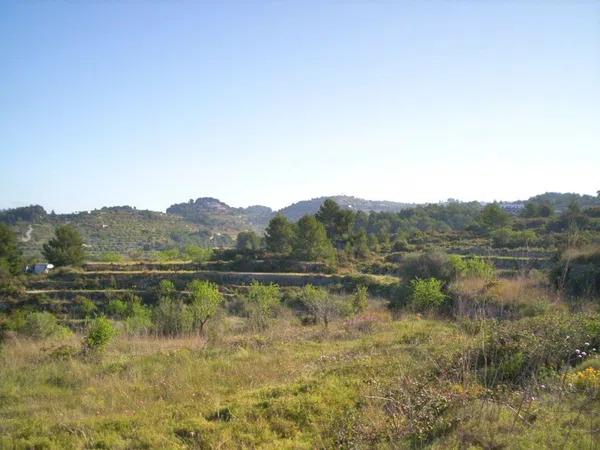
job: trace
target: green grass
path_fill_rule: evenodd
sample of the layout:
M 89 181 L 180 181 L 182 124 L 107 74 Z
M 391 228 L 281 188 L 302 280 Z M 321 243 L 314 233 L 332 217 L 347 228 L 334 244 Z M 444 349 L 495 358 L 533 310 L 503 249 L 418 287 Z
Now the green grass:
M 384 310 L 370 311 L 378 317 L 373 332 L 365 333 L 336 321 L 327 332 L 318 326 L 302 327 L 291 319 L 281 319 L 263 334 L 246 333 L 240 319 L 226 318 L 212 325 L 207 343 L 195 337 L 178 339 L 118 338 L 101 359 L 86 359 L 67 350 L 80 347 L 78 336 L 66 342 L 36 342 L 14 339 L 3 344 L 0 360 L 0 448 L 274 448 L 444 448 L 541 447 L 591 448 L 590 426 L 598 428 L 588 398 L 549 389 L 516 415 L 522 396 L 514 390 L 496 402 L 469 372 L 460 369 L 459 359 L 478 339 L 466 333 L 454 323 L 440 320 L 424 320 L 411 315 L 394 322 Z M 587 400 L 588 412 L 580 413 L 582 403 Z M 399 409 L 399 404 L 415 406 L 406 410 Z

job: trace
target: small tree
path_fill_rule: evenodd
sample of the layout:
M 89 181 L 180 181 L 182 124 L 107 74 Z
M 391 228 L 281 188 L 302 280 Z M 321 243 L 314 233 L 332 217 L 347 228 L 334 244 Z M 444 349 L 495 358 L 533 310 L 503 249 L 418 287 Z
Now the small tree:
M 485 206 L 481 213 L 480 220 L 483 225 L 488 229 L 492 229 L 501 228 L 507 226 L 511 222 L 511 218 L 510 214 L 505 211 L 498 203 L 494 202 Z
M 218 306 L 222 303 L 223 297 L 216 284 L 206 281 L 194 280 L 187 286 L 190 292 L 191 302 L 189 306 L 192 319 L 192 326 L 194 330 L 198 330 L 202 336 L 205 324 L 210 318 L 214 316 L 217 311 Z
M 279 305 L 281 298 L 281 293 L 278 285 L 274 284 L 263 285 L 254 280 L 249 287 L 247 297 L 251 306 L 250 317 L 253 323 L 260 329 L 265 329 L 268 325 L 269 320 L 273 314 L 274 309 Z
M 84 258 L 84 250 L 82 237 L 75 227 L 71 225 L 61 225 L 56 228 L 55 235 L 48 243 L 44 244 L 42 253 L 47 260 L 56 266 L 77 265 L 82 265 Z
M 322 321 L 326 330 L 330 321 L 340 313 L 340 306 L 334 297 L 330 295 L 325 289 L 308 284 L 304 286 L 301 297 L 304 304 L 307 309 L 316 321 Z
M 354 238 L 353 247 L 354 253 L 356 257 L 363 259 L 367 258 L 369 255 L 369 251 L 368 238 L 366 233 L 364 230 L 360 230 Z
M 251 231 L 241 231 L 237 236 L 236 243 L 236 247 L 238 251 L 243 252 L 253 252 L 259 250 L 261 246 L 261 239 L 255 232 Z
M 410 284 L 411 288 L 411 301 L 416 310 L 421 311 L 427 311 L 441 306 L 447 298 L 446 294 L 442 290 L 443 285 L 442 281 L 432 278 L 427 279 L 418 279 L 412 280 Z
M 109 319 L 102 316 L 96 318 L 91 322 L 86 336 L 84 340 L 84 348 L 89 351 L 98 352 L 104 351 L 107 345 L 116 334 L 116 331 Z
M 356 290 L 352 298 L 352 308 L 354 313 L 357 314 L 364 311 L 368 305 L 368 288 L 365 286 L 357 286 Z

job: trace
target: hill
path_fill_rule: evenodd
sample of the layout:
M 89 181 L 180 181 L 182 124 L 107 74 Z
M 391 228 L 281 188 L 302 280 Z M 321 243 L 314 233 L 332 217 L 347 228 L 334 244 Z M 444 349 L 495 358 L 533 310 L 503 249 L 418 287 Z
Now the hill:
M 371 212 L 369 211 L 380 212 L 398 212 L 402 210 L 416 206 L 416 204 L 387 201 L 381 201 L 367 200 L 351 196 L 336 195 L 338 196 L 325 196 L 297 202 L 278 211 L 289 219 L 294 221 L 298 220 L 303 216 L 309 214 L 315 214 L 326 199 L 331 199 L 337 202 L 341 207 L 358 211 Z
M 87 246 L 87 252 L 92 258 L 96 258 L 108 252 L 116 252 L 133 256 L 139 256 L 171 247 L 192 244 L 196 245 L 225 246 L 233 244 L 231 237 L 203 225 L 192 223 L 175 215 L 146 210 L 138 210 L 129 206 L 105 207 L 100 209 L 69 214 L 49 214 L 39 205 L 0 211 L 0 222 L 8 223 L 15 229 L 22 242 L 25 256 L 40 257 L 42 245 L 51 238 L 57 225 L 73 223 L 81 233 Z
M 575 203 L 579 205 L 579 207 L 583 209 L 593 207 L 600 207 L 600 196 L 583 195 L 575 193 L 566 193 L 546 192 L 546 193 L 534 196 L 528 199 L 529 202 L 540 204 L 546 204 L 551 206 L 558 212 L 566 211 L 570 204 Z
M 166 210 L 167 214 L 179 216 L 191 222 L 205 226 L 211 229 L 217 229 L 222 233 L 230 235 L 235 235 L 240 231 L 250 229 L 261 232 L 266 226 L 273 215 L 273 211 L 269 208 L 265 206 L 257 205 L 246 208 L 238 208 L 232 207 L 221 201 L 215 198 L 209 197 L 204 197 L 194 200 L 190 200 L 185 203 L 180 203 L 172 205 Z

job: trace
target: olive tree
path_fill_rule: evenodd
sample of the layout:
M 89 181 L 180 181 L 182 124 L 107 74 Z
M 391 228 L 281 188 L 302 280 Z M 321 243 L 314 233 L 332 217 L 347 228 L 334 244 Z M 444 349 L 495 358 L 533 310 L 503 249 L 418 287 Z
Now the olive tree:
M 301 297 L 303 302 L 309 313 L 313 316 L 316 321 L 321 321 L 326 329 L 328 328 L 329 322 L 340 314 L 340 305 L 336 298 L 328 293 L 325 289 L 308 284 L 303 287 Z
M 204 331 L 205 323 L 216 314 L 218 307 L 223 302 L 223 297 L 216 284 L 206 281 L 195 280 L 188 284 L 188 290 L 190 293 L 191 301 L 189 308 L 192 320 L 192 327 L 202 335 Z

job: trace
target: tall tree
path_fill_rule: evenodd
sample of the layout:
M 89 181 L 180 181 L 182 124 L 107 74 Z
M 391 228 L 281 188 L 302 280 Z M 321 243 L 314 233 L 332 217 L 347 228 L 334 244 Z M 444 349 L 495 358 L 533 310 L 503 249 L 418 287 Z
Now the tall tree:
M 306 215 L 299 220 L 297 226 L 298 226 L 294 252 L 297 257 L 308 261 L 321 260 L 331 262 L 335 257 L 335 251 L 330 241 L 328 240 L 325 228 L 322 223 L 317 220 L 314 216 Z
M 77 265 L 82 264 L 85 256 L 82 237 L 75 227 L 71 225 L 61 225 L 56 228 L 55 237 L 43 246 L 43 254 L 48 261 L 56 266 Z
M 265 233 L 265 237 L 267 248 L 271 252 L 284 254 L 286 255 L 291 253 L 293 246 L 295 236 L 294 227 L 285 216 L 279 214 L 270 221 Z
M 364 230 L 360 230 L 354 237 L 353 247 L 354 251 L 356 257 L 361 258 L 365 258 L 369 255 L 369 251 L 368 238 L 366 233 Z
M 338 249 L 343 248 L 345 244 L 350 238 L 352 228 L 354 219 L 354 215 L 352 211 L 342 209 L 333 199 L 326 199 L 314 217 L 323 224 L 326 230 L 327 236 Z
M 0 223 L 0 265 L 6 268 L 11 274 L 15 275 L 22 271 L 22 259 L 21 261 L 22 253 L 16 235 L 10 227 L 4 224 Z
M 510 214 L 505 211 L 498 203 L 494 202 L 487 205 L 482 210 L 480 218 L 481 222 L 486 228 L 491 229 L 501 228 L 509 224 L 511 220 Z

